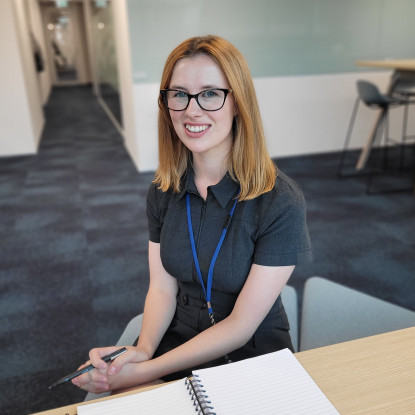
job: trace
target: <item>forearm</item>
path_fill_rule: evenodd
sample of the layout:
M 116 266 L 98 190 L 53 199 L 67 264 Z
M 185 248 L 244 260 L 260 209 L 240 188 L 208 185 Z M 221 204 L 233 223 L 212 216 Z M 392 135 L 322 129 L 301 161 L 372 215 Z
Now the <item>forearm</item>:
M 130 365 L 129 372 L 124 374 L 123 379 L 118 379 L 122 387 L 149 382 L 175 372 L 193 367 L 210 361 L 218 358 L 244 345 L 252 335 L 252 331 L 246 329 L 239 319 L 228 318 L 204 331 L 180 346 L 154 359 L 136 364 Z
M 177 280 L 168 274 L 165 270 L 161 262 L 160 253 L 160 244 L 149 242 L 149 256 L 150 278 L 150 284 L 145 303 L 143 321 L 142 327 L 138 343 L 138 346 L 147 352 L 150 359 L 153 355 L 172 320 L 176 307 L 176 298 L 178 290 Z
M 245 345 L 255 332 L 255 328 L 246 327 L 240 319 L 232 317 L 232 315 L 227 318 L 207 329 L 180 346 L 159 357 L 154 360 L 154 367 L 157 371 L 157 377 L 161 377 L 171 373 L 197 366 L 204 363 L 217 359 Z
M 243 288 L 239 295 L 231 314 L 219 323 L 207 329 L 178 347 L 154 359 L 126 365 L 110 382 L 111 389 L 142 384 L 182 370 L 187 369 L 214 360 L 243 346 L 253 335 L 275 302 L 283 287 L 286 283 L 294 268 L 293 266 L 281 267 L 269 267 L 259 266 L 254 264 Z
M 141 368 L 137 366 L 137 371 L 141 370 L 155 379 L 169 374 L 214 360 L 243 346 L 253 335 L 275 302 L 292 273 L 294 266 L 278 267 L 266 267 L 253 265 L 249 276 L 238 298 L 232 313 L 222 321 L 204 331 L 180 346 L 148 362 Z
M 170 293 L 155 289 L 150 288 L 146 298 L 144 310 L 142 327 L 137 345 L 148 353 L 149 358 L 151 358 L 156 350 L 174 315 L 176 307 L 176 297 Z
M 243 325 L 233 321 L 230 317 L 206 330 L 182 345 L 157 358 L 134 363 L 135 362 L 131 362 L 122 366 L 118 373 L 107 377 L 107 386 L 101 390 L 117 390 L 148 383 L 169 374 L 195 366 L 215 359 L 243 345 L 250 337 L 249 333 L 245 331 Z M 96 387 L 93 387 L 93 391 L 97 392 Z

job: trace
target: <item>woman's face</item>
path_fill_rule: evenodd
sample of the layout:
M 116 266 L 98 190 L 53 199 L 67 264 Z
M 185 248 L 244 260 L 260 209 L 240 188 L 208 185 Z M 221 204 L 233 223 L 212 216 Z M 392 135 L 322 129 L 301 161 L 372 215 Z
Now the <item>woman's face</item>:
M 232 94 L 228 94 L 223 107 L 216 111 L 206 111 L 201 108 L 193 97 L 185 111 L 170 111 L 170 116 L 176 133 L 185 146 L 196 156 L 210 156 L 217 157 L 223 160 L 231 150 L 233 138 L 232 125 L 235 114 L 235 108 Z M 176 63 L 168 89 L 176 89 L 191 94 L 196 94 L 206 89 L 223 88 L 228 89 L 229 85 L 222 71 L 213 59 L 206 55 L 202 54 L 191 57 L 183 58 Z

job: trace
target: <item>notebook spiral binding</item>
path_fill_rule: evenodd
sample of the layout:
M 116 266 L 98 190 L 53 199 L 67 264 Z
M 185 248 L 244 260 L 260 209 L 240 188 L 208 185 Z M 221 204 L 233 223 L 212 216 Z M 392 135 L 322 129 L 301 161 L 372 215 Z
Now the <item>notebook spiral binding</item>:
M 200 379 L 197 379 L 199 375 L 194 375 L 192 378 L 188 377 L 186 379 L 185 384 L 192 401 L 195 408 L 195 412 L 199 415 L 216 415 L 216 412 L 213 412 L 214 408 L 211 403 L 212 402 L 208 400 L 208 396 L 203 388 L 203 386 Z

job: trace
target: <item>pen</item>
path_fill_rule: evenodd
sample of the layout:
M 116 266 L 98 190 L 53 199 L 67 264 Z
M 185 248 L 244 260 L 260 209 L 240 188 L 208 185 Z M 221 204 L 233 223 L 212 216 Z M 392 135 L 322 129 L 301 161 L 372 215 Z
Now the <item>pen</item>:
M 55 382 L 47 388 L 51 389 L 67 381 L 69 381 L 95 368 L 92 364 L 89 364 L 89 365 L 72 373 L 67 375 Z M 122 354 L 126 352 L 128 350 L 124 347 L 120 349 L 103 357 L 102 356 L 102 360 L 106 362 L 114 360 L 117 357 Z

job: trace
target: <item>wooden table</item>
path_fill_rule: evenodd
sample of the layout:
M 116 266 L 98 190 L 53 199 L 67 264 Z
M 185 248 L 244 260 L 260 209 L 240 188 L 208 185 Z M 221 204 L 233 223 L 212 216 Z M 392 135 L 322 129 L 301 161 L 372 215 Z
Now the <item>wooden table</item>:
M 389 85 L 387 90 L 387 94 L 391 94 L 393 91 L 397 81 L 401 79 L 412 80 L 415 84 L 415 59 L 400 59 L 396 60 L 373 60 L 357 61 L 356 66 L 372 67 L 382 69 L 391 69 L 394 71 L 391 77 Z M 376 137 L 376 131 L 386 114 L 385 110 L 380 112 L 370 135 L 365 145 L 362 150 L 356 165 L 357 170 L 363 169 L 366 165 L 372 147 Z
M 336 408 L 343 415 L 406 415 L 415 414 L 415 327 L 401 330 L 298 353 L 296 357 Z
M 415 327 L 402 330 L 296 353 L 297 358 L 328 398 L 342 415 L 406 415 L 415 414 Z M 39 413 L 36 415 L 75 415 L 78 404 L 68 406 Z M 131 391 L 116 396 L 127 395 L 138 392 Z M 112 399 L 111 396 L 103 399 Z
M 357 61 L 356 64 L 357 66 L 374 67 L 385 69 L 389 69 L 407 71 L 415 71 L 415 59 L 392 59 L 390 60 L 371 60 Z

